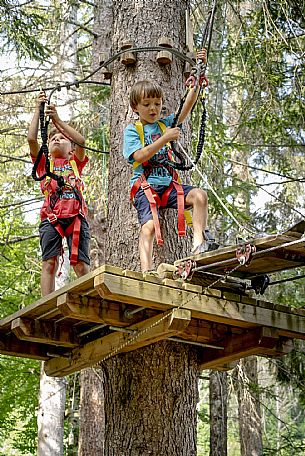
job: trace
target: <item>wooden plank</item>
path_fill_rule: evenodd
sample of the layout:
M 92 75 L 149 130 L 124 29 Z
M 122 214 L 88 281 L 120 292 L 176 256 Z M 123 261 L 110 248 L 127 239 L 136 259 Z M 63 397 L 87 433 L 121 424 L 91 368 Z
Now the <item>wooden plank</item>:
M 139 282 L 128 278 L 115 276 L 105 273 L 95 277 L 95 287 L 98 292 L 103 298 L 124 303 L 142 306 L 157 309 L 165 310 L 179 306 L 192 311 L 193 318 L 198 318 L 239 327 L 253 327 L 261 325 L 279 328 L 283 336 L 305 339 L 305 317 L 288 312 L 286 313 L 263 307 L 263 302 L 260 300 L 260 306 L 254 306 L 239 302 L 236 302 L 225 299 L 214 298 L 210 296 L 197 294 L 183 290 L 180 290 L 146 282 Z
M 12 321 L 20 317 L 27 317 L 32 319 L 40 317 L 41 318 L 51 311 L 53 316 L 57 316 L 56 303 L 58 296 L 71 290 L 75 293 L 85 293 L 89 290 L 94 289 L 94 278 L 101 273 L 106 272 L 114 274 L 122 274 L 122 269 L 108 265 L 103 265 L 95 270 L 79 278 L 63 287 L 40 299 L 34 303 L 0 320 L 0 332 L 4 332 L 10 329 Z
M 287 231 L 284 232 L 285 235 L 291 236 L 300 237 L 304 234 L 305 230 L 305 221 L 303 220 L 301 220 L 298 222 L 287 230 Z
M 225 364 L 230 363 L 241 358 L 252 355 L 275 356 L 283 355 L 288 353 L 293 349 L 293 345 L 290 340 L 281 339 L 279 336 L 279 331 L 277 330 L 265 327 L 261 327 L 250 331 L 247 331 L 238 336 L 236 335 L 228 337 L 224 343 L 224 350 L 215 350 L 211 349 L 202 351 L 202 359 L 200 363 L 200 369 L 217 369 L 218 366 L 222 367 Z
M 43 321 L 24 318 L 18 318 L 12 321 L 12 331 L 18 339 L 33 342 L 42 343 L 59 346 L 68 347 L 76 347 L 80 341 L 75 335 L 72 327 L 65 324 L 58 324 L 53 321 Z
M 102 360 L 103 358 L 113 356 L 118 353 L 131 351 L 178 334 L 187 327 L 191 319 L 191 312 L 186 310 L 180 310 L 173 313 L 171 312 L 153 317 L 129 327 L 129 329 L 135 333 L 129 334 L 119 332 L 115 332 L 87 344 L 82 347 L 73 350 L 70 358 L 55 358 L 49 361 L 45 365 L 45 371 L 47 375 L 54 376 L 63 376 L 76 371 L 93 365 Z
M 136 314 L 131 317 L 125 316 L 125 312 L 122 307 L 122 305 L 116 302 L 106 301 L 101 298 L 84 297 L 70 293 L 65 293 L 57 298 L 57 306 L 62 314 L 70 318 L 83 322 L 87 322 L 99 324 L 111 325 L 127 326 L 138 321 L 142 318 L 141 315 Z

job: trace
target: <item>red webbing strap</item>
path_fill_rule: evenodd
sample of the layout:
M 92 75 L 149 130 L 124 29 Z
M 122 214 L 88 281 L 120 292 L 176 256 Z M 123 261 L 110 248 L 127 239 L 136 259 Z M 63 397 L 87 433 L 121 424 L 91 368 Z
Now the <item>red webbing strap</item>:
M 141 186 L 150 205 L 151 211 L 152 213 L 156 239 L 157 245 L 161 246 L 165 243 L 164 242 L 162 238 L 159 220 L 158 212 L 157 207 L 157 202 L 160 206 L 160 199 L 156 192 L 152 190 L 152 189 L 145 179 L 144 181 L 141 182 Z
M 79 215 L 75 217 L 73 221 L 68 227 L 65 231 L 65 236 L 67 237 L 71 234 L 73 233 L 72 238 L 72 244 L 70 260 L 70 264 L 72 265 L 76 265 L 78 261 L 78 253 L 79 241 L 81 225 L 81 219 Z
M 144 175 L 142 174 L 138 179 L 133 185 L 130 192 L 130 198 L 133 200 L 136 194 L 140 187 L 142 188 L 147 199 L 149 203 L 152 214 L 154 226 L 155 231 L 156 241 L 159 246 L 163 246 L 164 242 L 162 238 L 160 225 L 159 220 L 158 212 L 157 208 L 161 205 L 161 201 L 158 195 L 150 186 L 146 180 Z
M 184 193 L 182 185 L 173 180 L 172 180 L 171 184 L 162 196 L 161 202 L 161 206 L 164 207 L 167 205 L 168 198 L 174 186 L 175 190 L 176 188 L 177 196 L 177 202 L 178 222 L 178 233 L 179 237 L 182 237 L 186 235 L 186 226 L 184 212 L 184 206 L 185 208 L 184 199 Z
M 184 195 L 183 187 L 179 182 L 179 174 L 175 169 L 171 167 L 167 167 L 168 172 L 172 175 L 172 184 L 175 188 L 177 193 L 177 200 L 178 222 L 178 233 L 180 237 L 186 236 L 186 222 L 184 212 L 185 208 Z M 169 160 L 172 160 L 172 150 L 168 148 L 168 154 Z M 166 204 L 170 193 L 169 192 L 166 201 Z M 163 201 L 163 196 L 162 199 Z
M 77 215 L 69 226 L 64 230 L 58 221 L 56 216 L 52 213 L 48 213 L 48 219 L 50 223 L 51 223 L 61 236 L 62 238 L 70 236 L 73 232 L 72 240 L 72 244 L 70 260 L 70 265 L 76 265 L 78 261 L 78 252 L 80 232 L 81 224 L 81 220 L 80 215 Z

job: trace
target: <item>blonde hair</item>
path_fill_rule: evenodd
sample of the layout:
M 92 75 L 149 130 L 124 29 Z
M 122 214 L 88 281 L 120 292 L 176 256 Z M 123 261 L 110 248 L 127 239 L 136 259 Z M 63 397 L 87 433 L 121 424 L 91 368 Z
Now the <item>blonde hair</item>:
M 159 84 L 153 81 L 146 80 L 142 80 L 135 83 L 131 90 L 129 99 L 131 108 L 134 110 L 140 101 L 144 98 L 163 98 L 163 93 L 162 89 Z
M 49 132 L 48 137 L 49 142 L 51 138 L 55 135 L 59 133 L 59 134 L 63 134 L 59 129 L 54 126 L 52 126 Z M 71 149 L 74 150 L 75 148 L 75 144 L 69 137 L 65 138 L 69 140 L 71 145 Z M 64 134 L 63 136 L 65 136 Z

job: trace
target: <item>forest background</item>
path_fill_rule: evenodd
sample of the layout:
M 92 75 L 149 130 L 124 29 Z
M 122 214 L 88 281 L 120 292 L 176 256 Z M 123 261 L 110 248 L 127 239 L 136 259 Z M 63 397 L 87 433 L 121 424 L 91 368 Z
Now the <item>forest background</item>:
M 194 184 L 207 188 L 207 181 L 217 194 L 209 191 L 210 211 L 210 226 L 222 245 L 234 243 L 240 227 L 244 226 L 257 234 L 282 231 L 304 217 L 304 134 L 304 44 L 305 22 L 304 3 L 293 0 L 241 2 L 220 0 L 218 4 L 207 74 L 210 82 L 207 100 L 208 117 L 205 147 L 199 168 L 206 179 L 194 171 L 190 177 Z M 38 186 L 31 178 L 31 167 L 26 140 L 28 124 L 33 111 L 38 90 L 82 79 L 98 66 L 103 57 L 99 43 L 99 13 L 108 1 L 28 1 L 0 0 L 1 23 L 0 28 L 1 45 L 0 180 L 0 317 L 8 315 L 38 299 L 41 261 L 38 238 L 39 217 L 37 210 L 42 201 Z M 258 359 L 255 380 L 247 378 L 241 363 L 225 375 L 228 406 L 228 455 L 235 456 L 242 454 L 242 412 L 240 408 L 240 384 L 246 392 L 245 400 L 254 400 L 260 416 L 259 431 L 262 437 L 264 455 L 297 456 L 305 452 L 305 367 L 303 343 L 295 343 L 295 350 L 284 358 L 276 360 Z M 55 92 L 52 100 L 59 106 L 60 115 L 73 121 L 86 137 L 87 143 L 97 151 L 88 151 L 90 167 L 86 175 L 86 193 L 93 230 L 92 253 L 95 267 L 103 261 L 104 222 L 107 215 L 107 172 L 109 148 L 109 110 L 110 82 L 100 70 L 85 83 Z M 25 359 L 0 356 L 0 454 L 6 456 L 35 454 L 37 443 L 37 418 L 40 363 Z M 304 307 L 305 291 L 303 273 L 302 269 L 274 275 L 271 280 L 278 281 L 297 276 L 299 280 L 282 282 L 266 291 L 266 299 L 296 307 Z M 77 454 L 78 436 L 79 374 L 67 378 L 67 391 L 64 447 L 66 456 Z M 200 400 L 198 407 L 198 456 L 208 455 L 210 449 L 210 436 L 215 431 L 210 427 L 209 402 L 210 372 L 203 372 L 199 382 Z M 188 11 L 193 27 L 195 48 L 199 47 L 203 26 L 211 3 L 191 0 Z M 195 149 L 200 117 L 200 102 L 192 114 L 193 144 Z M 218 198 L 223 201 L 238 221 L 240 226 L 223 210 Z M 112 55 L 119 51 L 103 44 L 102 50 Z

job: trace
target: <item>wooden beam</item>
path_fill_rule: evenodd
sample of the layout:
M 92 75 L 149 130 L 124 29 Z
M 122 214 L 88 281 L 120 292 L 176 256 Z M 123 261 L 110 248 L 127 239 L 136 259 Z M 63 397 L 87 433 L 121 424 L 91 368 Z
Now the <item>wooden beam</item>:
M 59 346 L 68 347 L 76 347 L 79 343 L 79 338 L 76 337 L 71 325 L 63 324 L 59 324 L 51 320 L 51 321 L 34 320 L 25 318 L 18 318 L 14 320 L 13 319 L 11 328 L 13 332 L 20 340 L 24 340 L 32 342 L 42 343 Z
M 72 350 L 70 358 L 55 358 L 48 361 L 45 365 L 45 371 L 47 375 L 61 377 L 79 370 L 93 365 L 107 357 L 115 356 L 118 353 L 131 351 L 178 334 L 187 327 L 191 319 L 191 312 L 189 311 L 180 309 L 153 317 L 136 324 L 132 325 L 128 328 L 132 333 L 115 332 L 87 344 L 82 347 Z
M 122 269 L 108 265 L 103 265 L 95 270 L 77 279 L 71 283 L 66 285 L 60 289 L 53 292 L 48 295 L 41 298 L 34 303 L 27 306 L 15 313 L 0 320 L 0 332 L 5 332 L 6 330 L 10 330 L 12 321 L 17 318 L 21 317 L 36 318 L 44 318 L 44 314 L 48 315 L 51 311 L 53 316 L 58 315 L 58 310 L 56 307 L 57 298 L 62 294 L 73 290 L 73 293 L 85 294 L 94 292 L 94 288 L 93 285 L 95 276 L 103 272 L 107 272 L 111 274 L 122 274 Z
M 116 302 L 106 301 L 99 296 L 95 297 L 77 295 L 73 293 L 65 293 L 57 298 L 57 307 L 61 314 L 69 318 L 85 322 L 100 324 L 120 326 L 125 327 L 142 319 L 141 315 L 135 315 L 130 318 L 125 317 L 125 310 L 121 304 Z
M 50 358 L 47 354 L 49 348 L 50 349 L 47 345 L 34 343 L 25 343 L 19 340 L 14 334 L 11 333 L 6 336 L 0 333 L 0 354 L 4 355 L 29 358 L 40 360 L 46 360 Z
M 141 282 L 125 277 L 115 276 L 107 273 L 103 273 L 96 276 L 94 282 L 94 286 L 98 292 L 104 299 L 156 309 L 160 309 L 164 311 L 171 308 L 179 306 L 192 311 L 192 317 L 207 320 L 218 323 L 235 326 L 242 328 L 252 328 L 258 326 L 268 326 L 272 328 L 278 328 L 281 336 L 296 338 L 305 339 L 305 313 L 302 315 L 292 312 L 288 307 L 286 312 L 276 310 L 276 306 L 270 303 L 265 303 L 260 300 L 258 306 L 248 304 L 247 302 L 242 302 L 245 298 L 236 294 L 230 294 L 231 300 L 211 296 L 168 287 L 153 283 Z
M 223 342 L 224 350 L 212 350 L 214 349 L 203 350 L 202 355 L 202 360 L 200 364 L 200 369 L 217 369 L 219 366 L 222 371 L 223 365 L 227 364 L 239 359 L 252 355 L 275 356 L 283 355 L 288 353 L 293 349 L 293 345 L 291 341 L 279 337 L 279 332 L 278 330 L 265 327 L 261 327 L 250 331 L 246 331 L 240 335 L 231 335 Z

